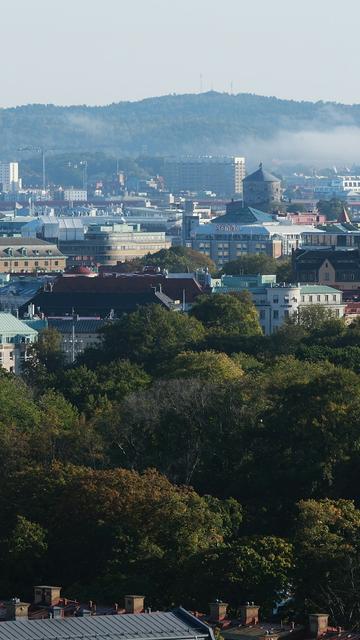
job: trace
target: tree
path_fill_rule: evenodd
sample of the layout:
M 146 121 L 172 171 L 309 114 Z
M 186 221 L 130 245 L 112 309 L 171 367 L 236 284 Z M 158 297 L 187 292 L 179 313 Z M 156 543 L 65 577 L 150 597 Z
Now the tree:
M 264 254 L 248 254 L 250 255 L 245 255 L 233 261 L 228 262 L 224 265 L 222 270 L 224 274 L 235 275 L 276 274 L 276 260 L 273 258 Z
M 328 220 L 336 220 L 343 211 L 346 203 L 342 200 L 334 197 L 329 200 L 322 200 L 324 199 L 319 200 L 316 206 L 320 214 L 325 215 Z
M 166 370 L 166 376 L 174 378 L 189 378 L 193 377 L 203 379 L 216 384 L 240 379 L 243 375 L 243 371 L 239 365 L 226 354 L 213 351 L 204 351 L 200 352 L 184 352 L 177 355 Z
M 336 625 L 345 625 L 352 628 L 360 624 L 360 604 L 359 600 L 360 574 L 360 512 L 350 500 L 333 500 L 325 499 L 300 501 L 298 515 L 296 522 L 295 547 L 297 560 L 296 573 L 296 594 L 301 604 L 305 601 L 305 606 L 312 611 L 317 608 L 327 611 L 331 614 L 331 622 Z
M 42 388 L 50 387 L 54 384 L 55 376 L 63 367 L 65 363 L 65 357 L 61 347 L 61 334 L 54 328 L 50 327 L 42 330 L 39 334 L 38 341 L 31 346 L 28 351 L 28 357 L 24 365 L 23 374 L 24 379 L 30 384 L 35 387 Z
M 344 319 L 336 318 L 332 309 L 324 307 L 320 305 L 307 305 L 299 307 L 297 321 L 306 331 L 313 332 L 320 331 L 325 335 L 329 335 L 345 330 Z
M 118 359 L 123 360 L 127 359 L 138 364 L 143 365 L 150 370 L 155 369 L 158 364 L 169 360 L 179 352 L 195 346 L 203 341 L 205 334 L 205 330 L 201 323 L 195 318 L 175 312 L 167 311 L 158 304 L 140 308 L 136 312 L 122 316 L 119 320 L 105 327 L 103 331 L 104 339 L 102 345 L 97 350 L 100 363 L 104 362 L 111 362 Z M 86 363 L 86 351 L 82 359 Z M 91 358 L 96 354 L 92 349 Z
M 203 324 L 212 334 L 243 335 L 248 336 L 262 334 L 257 311 L 252 301 L 251 295 L 246 291 L 238 295 L 226 294 L 203 295 L 198 297 L 192 307 L 190 315 L 203 323 Z
M 48 548 L 47 539 L 47 531 L 38 523 L 32 521 L 21 515 L 16 516 L 15 525 L 8 538 L 3 542 L 1 555 L 2 557 L 2 575 L 0 581 L 1 587 L 7 591 L 10 589 L 21 589 L 31 581 L 35 574 L 41 579 L 45 559 Z
M 141 269 L 146 266 L 151 266 L 163 270 L 167 270 L 172 273 L 193 272 L 199 269 L 208 269 L 211 271 L 216 271 L 215 263 L 208 257 L 202 253 L 187 247 L 175 246 L 168 249 L 162 249 L 156 253 L 148 254 L 141 258 L 137 258 L 125 264 L 126 269 L 129 271 L 136 269 Z

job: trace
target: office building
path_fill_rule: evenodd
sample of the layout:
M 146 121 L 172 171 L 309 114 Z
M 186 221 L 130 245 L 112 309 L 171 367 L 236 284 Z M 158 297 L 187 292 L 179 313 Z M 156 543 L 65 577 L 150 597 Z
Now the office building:
M 149 253 L 154 253 L 162 249 L 167 249 L 172 245 L 163 232 L 146 232 L 140 230 L 140 225 L 129 225 L 125 223 L 110 223 L 106 224 L 88 224 L 83 239 L 59 240 L 59 248 L 67 257 L 68 267 L 81 265 L 85 266 L 112 265 L 141 257 Z
M 21 183 L 19 177 L 19 171 L 17 162 L 0 162 L 0 190 L 5 191 L 3 192 L 18 191 L 21 187 Z
M 196 193 L 209 191 L 227 197 L 242 193 L 242 182 L 245 176 L 245 157 L 231 157 L 201 156 L 199 157 L 187 157 L 180 159 L 166 159 L 164 166 L 164 173 L 165 183 L 168 189 L 174 193 L 187 192 L 192 192 Z

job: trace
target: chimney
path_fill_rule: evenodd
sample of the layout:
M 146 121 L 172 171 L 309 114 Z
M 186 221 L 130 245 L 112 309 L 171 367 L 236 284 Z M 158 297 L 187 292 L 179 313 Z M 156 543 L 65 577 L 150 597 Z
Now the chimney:
M 144 601 L 145 597 L 140 595 L 125 595 L 125 612 L 128 613 L 140 613 L 144 611 Z
M 329 618 L 328 614 L 320 613 L 316 614 L 309 614 L 309 623 L 310 633 L 311 637 L 318 638 L 327 632 L 328 626 L 328 618 Z
M 41 604 L 51 606 L 56 605 L 60 602 L 61 587 L 53 586 L 45 586 L 41 585 L 34 587 L 34 604 Z
M 240 607 L 241 619 L 242 624 L 249 625 L 258 624 L 259 620 L 259 606 L 254 604 L 254 602 L 251 603 L 247 602 L 246 604 Z
M 64 611 L 63 607 L 59 606 L 53 606 L 50 613 L 52 618 L 56 619 L 65 617 L 64 616 Z
M 210 610 L 210 621 L 213 622 L 219 622 L 223 621 L 226 617 L 227 608 L 229 604 L 221 601 L 216 601 L 209 604 Z
M 30 606 L 30 603 L 21 602 L 19 598 L 15 597 L 9 601 L 5 603 L 6 610 L 5 619 L 6 621 L 15 620 L 28 620 L 28 610 Z

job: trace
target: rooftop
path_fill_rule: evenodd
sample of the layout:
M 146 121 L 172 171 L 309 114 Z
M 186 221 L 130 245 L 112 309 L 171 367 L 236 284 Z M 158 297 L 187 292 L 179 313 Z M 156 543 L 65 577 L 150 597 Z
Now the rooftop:
M 0 622 L 0 640 L 80 640 L 106 640 L 136 640 L 191 640 L 197 638 L 213 638 L 211 629 L 205 624 L 181 608 L 169 612 L 162 612 L 116 615 L 90 616 L 70 618 L 57 618 L 37 620 L 28 620 Z
M 17 335 L 25 334 L 35 336 L 37 335 L 37 331 L 31 328 L 14 316 L 9 313 L 0 312 L 0 334 L 4 334 L 9 333 Z
M 268 172 L 263 169 L 262 163 L 260 163 L 259 168 L 254 172 L 245 177 L 244 182 L 280 182 L 280 179 Z

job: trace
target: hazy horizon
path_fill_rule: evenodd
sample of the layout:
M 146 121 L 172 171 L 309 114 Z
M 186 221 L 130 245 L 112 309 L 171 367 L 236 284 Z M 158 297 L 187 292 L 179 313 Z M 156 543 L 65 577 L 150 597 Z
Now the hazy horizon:
M 356 0 L 349 0 L 345 9 L 340 11 L 336 0 L 304 0 L 297 6 L 287 0 L 259 0 L 252 5 L 244 0 L 167 0 L 103 0 L 101 6 L 93 0 L 17 0 L 16 4 L 4 3 L 2 15 L 4 25 L 0 46 L 2 57 L 2 87 L 0 107 L 11 107 L 36 103 L 62 106 L 84 104 L 92 106 L 144 99 L 172 94 L 196 93 L 210 91 L 244 93 L 315 102 L 319 100 L 352 104 L 360 103 L 360 95 L 354 83 L 353 63 L 360 55 L 357 22 L 360 8 Z

